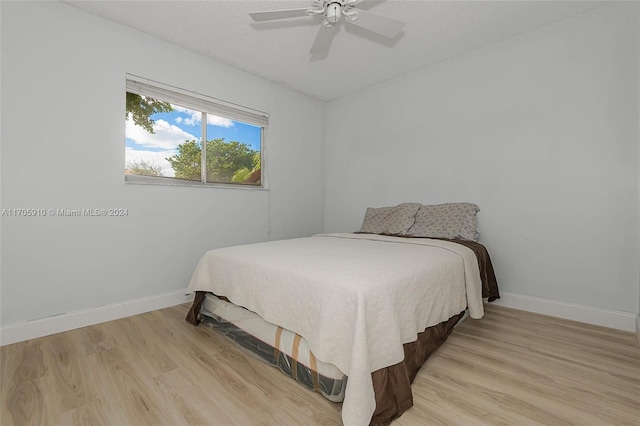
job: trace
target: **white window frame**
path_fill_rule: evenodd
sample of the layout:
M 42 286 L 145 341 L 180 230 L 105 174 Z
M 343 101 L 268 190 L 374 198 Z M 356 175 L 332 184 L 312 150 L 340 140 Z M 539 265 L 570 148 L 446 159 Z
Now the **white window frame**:
M 126 74 L 126 92 L 132 93 L 179 105 L 203 113 L 202 121 L 201 160 L 201 182 L 168 177 L 133 175 L 125 175 L 125 183 L 131 184 L 209 187 L 243 189 L 257 190 L 268 189 L 266 159 L 265 141 L 270 117 L 268 113 L 224 101 L 130 74 Z M 257 185 L 232 182 L 206 182 L 206 150 L 204 145 L 206 141 L 207 113 L 256 126 L 261 128 L 260 154 L 261 158 L 261 184 Z

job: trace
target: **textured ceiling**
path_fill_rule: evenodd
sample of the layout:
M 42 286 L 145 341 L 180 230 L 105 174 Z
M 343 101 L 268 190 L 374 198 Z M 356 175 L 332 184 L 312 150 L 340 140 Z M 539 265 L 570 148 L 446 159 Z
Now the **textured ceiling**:
M 186 1 L 64 1 L 70 5 L 194 51 L 321 100 L 331 100 L 392 78 L 517 34 L 579 14 L 607 3 L 592 1 L 411 1 L 404 0 L 365 1 L 358 6 L 371 12 L 408 22 L 404 30 L 396 39 L 389 40 L 348 23 L 340 23 L 328 54 L 313 57 L 308 53 L 321 24 L 321 19 L 309 17 L 258 23 L 253 22 L 248 13 L 254 11 L 310 7 L 313 1 L 248 0 Z

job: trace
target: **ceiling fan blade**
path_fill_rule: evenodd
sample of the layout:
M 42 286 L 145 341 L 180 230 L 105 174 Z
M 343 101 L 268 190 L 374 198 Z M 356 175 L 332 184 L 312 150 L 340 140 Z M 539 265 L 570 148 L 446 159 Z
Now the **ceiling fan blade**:
M 314 54 L 323 53 L 328 51 L 333 39 L 337 26 L 333 26 L 329 27 L 321 26 L 321 27 L 310 50 L 309 54 Z
M 306 13 L 310 8 L 305 8 L 303 9 L 295 9 L 277 10 L 257 12 L 253 12 L 249 13 L 249 14 L 254 21 L 258 22 L 298 17 L 307 16 Z
M 358 13 L 358 17 L 356 20 L 348 22 L 365 29 L 377 33 L 389 38 L 393 38 L 399 34 L 406 24 L 405 22 L 375 14 L 361 9 L 357 9 Z

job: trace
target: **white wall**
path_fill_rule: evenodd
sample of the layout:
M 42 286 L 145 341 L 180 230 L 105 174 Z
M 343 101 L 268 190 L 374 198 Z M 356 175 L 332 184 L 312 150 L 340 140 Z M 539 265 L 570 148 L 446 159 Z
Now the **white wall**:
M 350 231 L 359 228 L 365 207 L 413 200 L 428 203 L 469 200 L 480 204 L 481 239 L 491 250 L 502 290 L 628 312 L 640 312 L 640 285 L 638 237 L 640 233 L 638 94 L 638 8 L 638 4 L 616 4 L 498 43 L 325 105 L 326 127 L 314 119 L 323 112 L 323 104 L 232 68 L 56 2 L 1 2 L 1 208 L 76 208 L 121 207 L 130 209 L 127 218 L 1 218 L 0 322 L 2 326 L 183 289 L 199 256 L 207 249 L 234 244 L 307 235 L 323 231 L 323 173 L 324 177 L 324 231 Z M 124 74 L 128 72 L 272 113 L 268 144 L 270 191 L 128 186 L 121 181 L 124 152 Z
M 350 231 L 359 229 L 366 206 L 380 206 L 412 201 L 427 203 L 470 201 L 480 205 L 479 223 L 482 241 L 490 250 L 502 291 L 631 313 L 639 312 L 638 131 L 639 20 L 637 2 L 612 5 L 502 41 L 325 105 L 325 232 Z
M 316 119 L 323 114 L 323 104 L 227 66 L 56 2 L 2 2 L 1 24 L 2 60 L 1 76 L 2 208 L 128 208 L 128 217 L 54 217 L 24 218 L 2 217 L 1 324 L 6 325 L 178 290 L 186 287 L 196 262 L 206 250 L 229 245 L 308 235 L 322 231 L 323 200 L 322 163 L 323 125 Z M 125 73 L 130 73 L 271 113 L 267 144 L 270 191 L 124 185 L 123 177 Z

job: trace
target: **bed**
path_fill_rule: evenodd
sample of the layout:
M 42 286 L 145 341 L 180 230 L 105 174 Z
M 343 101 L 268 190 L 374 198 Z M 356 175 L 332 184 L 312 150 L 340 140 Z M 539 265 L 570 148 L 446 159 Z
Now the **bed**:
M 311 369 L 312 387 L 318 391 L 317 362 L 333 366 L 347 377 L 343 396 L 342 417 L 344 425 L 388 424 L 412 405 L 411 382 L 428 356 L 444 342 L 464 313 L 475 319 L 483 317 L 483 298 L 493 300 L 499 297 L 495 276 L 486 247 L 471 238 L 446 238 L 459 236 L 439 232 L 436 238 L 413 226 L 429 215 L 419 214 L 422 204 L 407 203 L 391 208 L 368 209 L 359 233 L 336 233 L 211 250 L 203 256 L 194 272 L 189 287 L 197 295 L 186 319 L 194 324 L 220 316 L 213 313 L 207 296 L 241 307 L 275 327 L 301 337 L 315 361 L 300 362 Z M 273 353 L 274 345 L 267 342 L 266 353 Z M 287 355 L 289 364 L 297 358 Z M 275 347 L 276 359 L 281 347 Z M 472 237 L 478 237 L 471 226 Z M 342 396 L 328 392 L 338 399 Z

